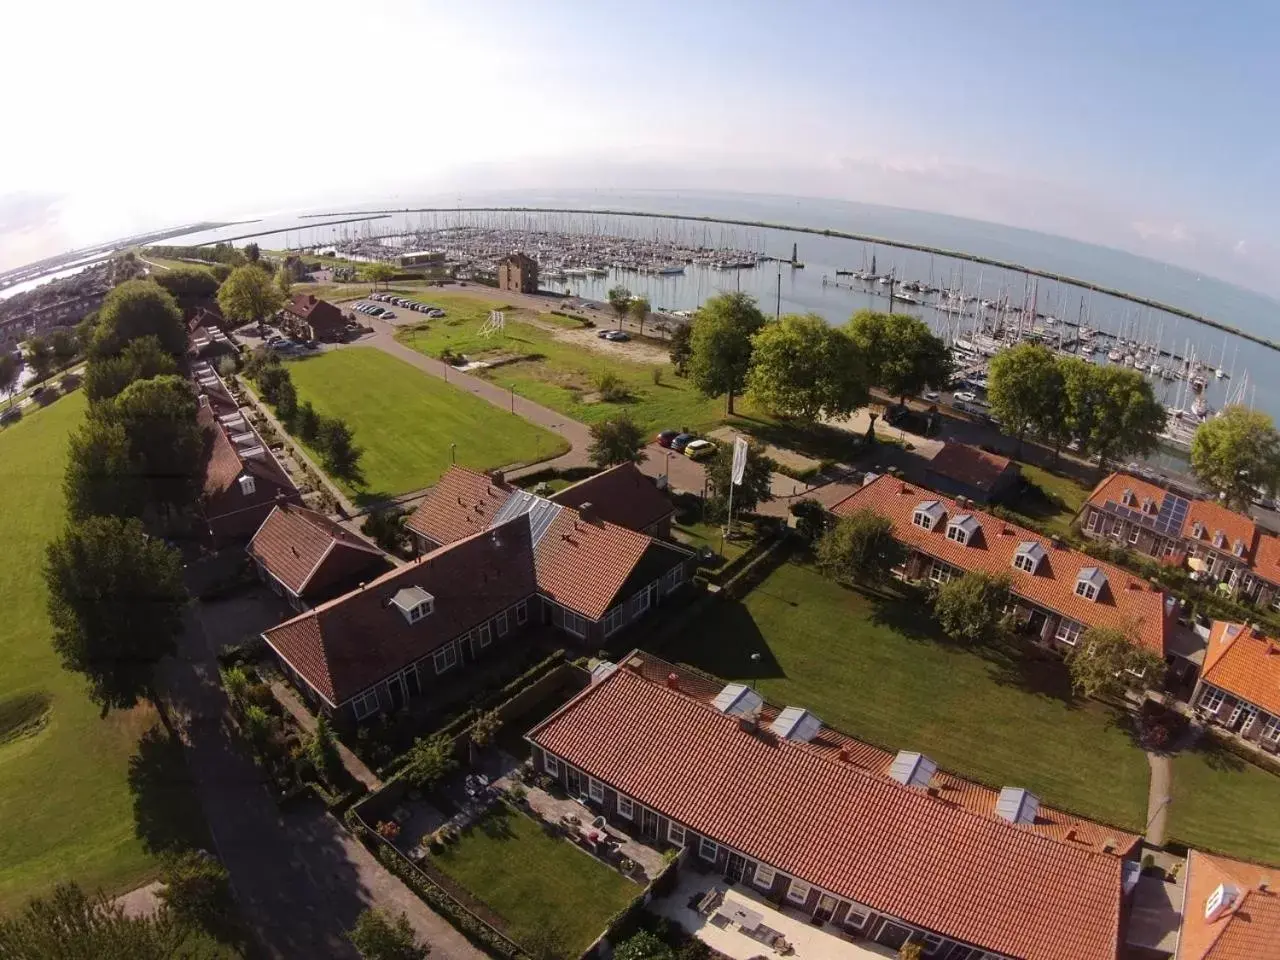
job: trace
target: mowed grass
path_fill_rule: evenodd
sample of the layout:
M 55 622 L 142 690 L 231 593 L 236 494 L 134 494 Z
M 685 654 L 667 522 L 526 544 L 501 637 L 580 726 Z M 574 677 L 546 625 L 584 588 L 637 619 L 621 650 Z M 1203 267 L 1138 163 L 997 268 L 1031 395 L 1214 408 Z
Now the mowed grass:
M 667 648 L 667 655 L 726 679 L 755 680 L 761 693 L 775 703 L 807 707 L 830 726 L 891 750 L 920 750 L 945 769 L 995 786 L 1014 785 L 1030 789 L 1048 804 L 1129 829 L 1143 827 L 1148 785 L 1147 761 L 1109 707 L 1071 697 L 1061 663 L 970 651 L 943 640 L 919 598 L 879 600 L 832 583 L 810 567 L 784 562 L 740 602 L 714 604 Z
M 1169 812 L 1169 838 L 1197 848 L 1280 865 L 1280 822 L 1275 815 L 1280 807 L 1280 778 L 1218 747 L 1206 737 L 1196 748 L 1174 757 Z
M 479 470 L 540 460 L 565 452 L 569 446 L 560 436 L 534 425 L 375 348 L 349 347 L 289 362 L 289 369 L 301 400 L 309 400 L 322 415 L 345 418 L 364 453 L 360 463 L 364 484 L 339 483 L 347 494 L 361 498 L 376 499 L 432 485 L 450 464 L 450 444 L 456 444 L 456 463 Z
M 444 308 L 446 317 L 426 322 L 426 329 L 405 329 L 397 335 L 404 344 L 437 359 L 445 349 L 476 359 L 514 355 L 524 358 L 479 374 L 503 387 L 514 386 L 515 393 L 588 424 L 608 419 L 625 409 L 646 432 L 684 428 L 702 433 L 724 420 L 724 399 L 702 397 L 687 379 L 677 377 L 672 365 L 634 362 L 622 358 L 622 348 L 616 358 L 558 338 L 554 332 L 518 319 L 524 311 L 508 311 L 504 336 L 481 337 L 480 330 L 492 310 L 503 306 L 501 301 L 487 301 L 429 291 L 406 294 Z M 622 402 L 600 402 L 594 380 L 604 370 L 614 373 L 626 387 L 630 399 Z M 542 317 L 543 324 L 563 319 Z M 660 383 L 653 382 L 655 368 L 660 374 Z M 739 405 L 749 412 L 750 404 L 743 400 Z
M 1026 463 L 1019 463 L 1022 477 L 1037 489 L 1027 491 L 1007 504 L 1009 508 L 1027 517 L 1038 525 L 1046 528 L 1051 534 L 1068 535 L 1073 520 L 1090 493 L 1090 488 L 1071 478 L 1052 473 L 1041 467 Z
M 58 882 L 74 880 L 87 890 L 122 892 L 148 880 L 156 868 L 136 836 L 127 779 L 130 758 L 141 733 L 156 722 L 151 708 L 111 713 L 104 719 L 89 701 L 80 678 L 63 670 L 51 646 L 42 568 L 45 544 L 59 532 L 63 517 L 62 481 L 68 436 L 84 417 L 84 395 L 75 391 L 0 432 L 0 489 L 5 490 L 6 506 L 0 513 L 0 590 L 5 614 L 0 619 L 0 913 L 12 912 L 28 895 L 45 891 Z
M 500 803 L 491 814 L 464 832 L 459 840 L 431 861 L 507 921 L 510 936 L 522 945 L 537 932 L 551 929 L 563 936 L 566 955 L 577 956 L 601 934 L 612 917 L 642 892 L 640 887 L 558 837 L 549 836 L 531 818 Z

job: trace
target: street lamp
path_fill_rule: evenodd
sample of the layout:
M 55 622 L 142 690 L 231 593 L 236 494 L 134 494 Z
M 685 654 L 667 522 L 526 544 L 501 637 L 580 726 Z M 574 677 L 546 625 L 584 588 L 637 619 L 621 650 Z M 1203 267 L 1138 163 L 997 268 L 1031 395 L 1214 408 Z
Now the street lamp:
M 456 464 L 456 442 L 451 442 L 450 444 L 451 464 Z
M 672 455 L 671 451 L 667 450 L 665 454 L 666 458 L 664 468 L 664 478 L 669 488 L 669 468 Z
M 512 414 L 514 415 L 514 384 L 511 384 L 509 390 L 510 388 L 510 409 Z
M 752 668 L 751 687 L 754 693 L 755 689 L 755 682 L 757 678 L 758 670 L 758 665 L 761 660 L 761 654 L 758 652 L 751 653 L 749 658 L 752 663 Z

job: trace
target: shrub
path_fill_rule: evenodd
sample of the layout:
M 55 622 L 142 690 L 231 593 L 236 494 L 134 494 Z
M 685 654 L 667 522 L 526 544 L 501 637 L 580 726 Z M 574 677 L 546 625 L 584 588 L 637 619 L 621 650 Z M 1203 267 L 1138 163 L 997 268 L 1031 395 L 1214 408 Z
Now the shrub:
M 394 842 L 399 836 L 401 829 L 398 823 L 389 820 L 379 821 L 375 829 L 378 835 L 390 842 Z
M 651 375 L 652 381 L 655 386 L 660 386 L 663 378 L 663 372 L 661 367 L 655 366 L 652 370 Z
M 343 771 L 341 758 L 327 718 L 322 714 L 317 717 L 316 727 L 305 748 L 307 757 L 325 782 L 331 784 L 337 783 Z
M 243 703 L 249 686 L 249 680 L 244 670 L 239 665 L 224 669 L 221 673 L 223 686 L 233 703 Z
M 206 930 L 216 929 L 227 921 L 231 911 L 231 898 L 228 873 L 215 857 L 206 852 L 193 850 L 171 859 L 164 864 L 161 876 L 164 885 L 157 894 L 178 919 Z
M 592 381 L 594 386 L 601 399 L 607 402 L 622 402 L 628 399 L 629 392 L 625 383 L 619 375 L 608 369 L 598 370 L 593 376 Z

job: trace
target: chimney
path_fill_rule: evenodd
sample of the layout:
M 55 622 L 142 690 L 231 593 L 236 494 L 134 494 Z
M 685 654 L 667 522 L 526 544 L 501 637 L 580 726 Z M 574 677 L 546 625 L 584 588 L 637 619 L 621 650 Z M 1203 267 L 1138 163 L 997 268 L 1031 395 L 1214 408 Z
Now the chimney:
M 639 674 L 641 673 L 644 665 L 644 660 L 638 656 L 633 656 L 626 661 L 625 666 L 633 672 Z
M 679 676 L 674 672 L 669 672 L 666 678 L 666 684 L 669 689 L 679 689 Z
M 1116 839 L 1112 837 L 1108 837 L 1104 842 L 1102 848 L 1104 853 L 1114 853 L 1117 848 L 1117 843 Z
M 1078 835 L 1077 830 L 1073 827 L 1074 828 L 1069 828 L 1066 834 L 1066 839 L 1069 841 L 1075 841 L 1078 839 Z
M 488 475 L 495 484 L 500 487 L 504 484 L 505 475 L 503 471 L 495 469 L 496 470 L 489 471 Z
M 850 762 L 850 753 L 847 746 L 841 746 L 839 753 L 839 759 L 843 762 Z
M 1265 893 L 1270 892 L 1270 880 L 1269 876 L 1263 876 L 1259 881 L 1257 885 L 1257 891 Z
M 595 508 L 592 502 L 588 501 L 582 503 L 578 508 L 579 513 L 583 519 L 589 522 L 595 520 Z

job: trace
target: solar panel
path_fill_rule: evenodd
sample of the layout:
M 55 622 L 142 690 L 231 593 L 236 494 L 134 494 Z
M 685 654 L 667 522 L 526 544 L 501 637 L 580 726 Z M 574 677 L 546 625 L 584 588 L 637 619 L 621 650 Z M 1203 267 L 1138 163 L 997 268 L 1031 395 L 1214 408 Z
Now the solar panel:
M 539 496 L 523 491 L 516 491 L 495 515 L 490 527 L 496 527 L 520 515 L 528 515 L 533 543 L 537 546 L 554 519 L 562 509 L 561 505 L 553 503 Z
M 1106 509 L 1121 518 L 1166 535 L 1176 535 L 1181 532 L 1189 511 L 1189 501 L 1182 497 L 1166 492 L 1162 499 L 1158 513 L 1154 516 L 1139 510 L 1135 510 L 1124 505 L 1110 500 L 1106 502 Z

